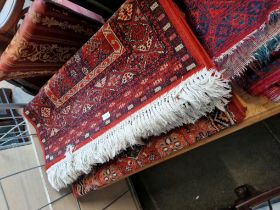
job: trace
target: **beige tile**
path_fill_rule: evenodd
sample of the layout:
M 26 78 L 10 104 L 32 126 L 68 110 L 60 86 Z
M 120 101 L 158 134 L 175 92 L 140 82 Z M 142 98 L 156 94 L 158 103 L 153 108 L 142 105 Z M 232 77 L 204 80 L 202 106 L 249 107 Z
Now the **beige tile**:
M 105 189 L 94 191 L 86 195 L 79 199 L 81 210 L 100 210 L 107 206 L 108 205 L 119 196 L 129 189 L 125 180 L 123 180 L 105 188 Z
M 111 205 L 107 208 L 105 209 L 108 210 L 137 210 L 137 208 L 135 204 L 131 194 L 130 191 L 128 192 L 119 199 L 116 201 Z
M 40 143 L 37 135 L 32 135 L 31 138 L 34 150 L 34 151 L 36 158 L 36 160 L 39 162 L 36 164 L 40 165 L 44 165 L 45 164 L 45 160 L 44 155 L 42 150 L 41 145 Z
M 45 207 L 39 210 L 53 210 L 51 206 L 52 205 L 49 205 Z
M 30 134 L 36 134 L 36 130 L 33 125 L 29 123 L 29 121 L 25 119 L 27 130 L 28 130 Z
M 3 193 L 2 189 L 0 185 L 0 210 L 8 210 L 8 208 L 7 203 L 5 199 L 4 192 Z
M 9 206 L 11 210 L 34 210 L 39 208 L 47 204 L 48 202 L 45 190 L 42 183 L 41 176 L 38 169 L 34 169 L 23 173 L 18 174 L 2 180 L 1 181 L 6 197 Z
M 38 165 L 35 154 L 33 148 L 32 144 L 13 148 L 0 151 L 0 178 L 14 173 L 34 167 Z
M 72 194 L 70 194 L 66 196 L 54 203 L 52 205 L 53 210 L 76 210 L 78 209 L 78 205 L 77 201 Z
M 37 160 L 39 165 L 44 165 L 45 163 L 44 153 L 43 153 L 39 138 L 38 137 L 36 133 L 36 131 L 32 124 L 29 123 L 27 119 L 25 119 L 26 125 L 29 132 L 32 136 L 31 135 L 31 140 L 33 144 L 33 146 Z

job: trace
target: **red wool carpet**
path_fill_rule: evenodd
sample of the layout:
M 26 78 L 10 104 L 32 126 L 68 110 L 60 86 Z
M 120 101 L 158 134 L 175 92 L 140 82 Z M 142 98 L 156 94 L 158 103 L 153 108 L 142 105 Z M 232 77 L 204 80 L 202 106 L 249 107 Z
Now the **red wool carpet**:
M 152 137 L 147 141 L 145 145 L 136 146 L 128 149 L 109 162 L 98 166 L 90 174 L 82 176 L 79 180 L 72 185 L 73 194 L 77 197 L 82 196 L 93 190 L 98 190 L 126 177 L 144 168 L 148 167 L 165 160 L 169 157 L 182 150 L 195 145 L 213 135 L 240 122 L 244 119 L 246 110 L 234 96 L 233 99 L 228 105 L 225 112 L 216 109 L 211 113 L 200 119 L 194 124 L 186 125 L 171 131 L 166 134 L 159 137 Z
M 53 187 L 58 190 L 76 181 L 80 175 L 90 173 L 93 165 L 107 162 L 128 147 L 142 143 L 142 139 L 155 135 L 159 135 L 176 127 L 195 122 L 203 116 L 217 108 L 223 110 L 227 103 L 231 91 L 227 81 L 221 78 L 221 74 L 212 69 L 213 65 L 205 52 L 196 39 L 174 4 L 172 0 L 128 0 L 101 29 L 50 79 L 48 83 L 25 109 L 25 114 L 32 124 L 36 126 L 45 155 L 49 180 Z
M 276 37 L 280 32 L 280 0 L 210 0 L 181 0 L 185 6 L 185 12 L 187 19 L 196 35 L 203 45 L 220 70 L 224 71 L 223 75 L 229 78 L 239 76 L 245 71 L 248 64 L 254 61 L 253 55 L 255 51 L 263 45 Z M 265 50 L 270 51 L 270 49 Z

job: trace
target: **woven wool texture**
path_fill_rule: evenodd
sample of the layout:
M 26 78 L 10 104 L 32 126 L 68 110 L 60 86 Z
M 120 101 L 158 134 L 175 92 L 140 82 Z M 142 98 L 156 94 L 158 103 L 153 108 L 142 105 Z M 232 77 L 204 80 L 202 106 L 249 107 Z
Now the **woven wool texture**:
M 88 18 L 54 4 L 43 0 L 35 0 L 25 15 L 24 19 L 17 32 L 3 53 L 0 58 L 0 80 L 25 78 L 48 75 L 50 76 L 54 74 L 92 35 L 94 33 L 101 27 L 101 23 L 93 19 Z
M 251 94 L 256 95 L 261 95 L 265 96 L 271 100 L 277 103 L 280 99 L 280 60 L 278 57 L 278 59 L 272 62 L 266 66 L 262 68 L 258 72 L 254 71 L 255 72 L 250 74 L 246 74 L 246 79 L 248 80 L 252 80 L 249 82 L 253 85 L 250 85 L 248 89 Z
M 226 0 L 220 1 L 198 0 L 183 0 L 185 8 L 187 19 L 198 38 L 201 42 L 220 70 L 223 71 L 224 75 L 229 78 L 233 78 L 241 75 L 246 70 L 246 66 L 254 60 L 252 56 L 254 51 L 255 51 L 264 44 L 280 34 L 280 27 L 279 14 L 280 0 Z
M 227 107 L 225 112 L 216 109 L 211 113 L 204 117 L 198 120 L 195 124 L 187 125 L 181 127 L 173 130 L 166 134 L 159 137 L 152 137 L 147 141 L 145 145 L 136 146 L 132 148 L 129 148 L 118 156 L 109 162 L 98 166 L 92 173 L 83 176 L 76 182 L 72 186 L 73 192 L 76 197 L 83 196 L 91 191 L 101 189 L 138 171 L 139 169 L 148 167 L 161 161 L 169 157 L 182 150 L 195 145 L 213 135 L 242 121 L 245 116 L 245 108 L 240 103 L 237 98 L 234 97 Z
M 231 90 L 228 81 L 224 80 L 219 73 L 214 70 L 209 58 L 179 14 L 177 8 L 171 0 L 128 0 L 112 17 L 60 70 L 48 83 L 25 109 L 25 115 L 37 128 L 46 158 L 48 178 L 53 187 L 58 190 L 76 181 L 79 176 L 91 172 L 93 165 L 106 162 L 131 145 L 142 144 L 142 139 L 154 135 L 159 135 L 183 124 L 193 123 L 216 107 L 223 110 L 229 99 Z

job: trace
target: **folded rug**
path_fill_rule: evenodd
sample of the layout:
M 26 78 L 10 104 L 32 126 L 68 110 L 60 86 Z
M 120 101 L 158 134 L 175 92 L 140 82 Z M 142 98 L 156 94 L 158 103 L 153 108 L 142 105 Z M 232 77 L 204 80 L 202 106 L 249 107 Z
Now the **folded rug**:
M 273 62 L 266 67 L 261 69 L 268 72 L 254 83 L 254 84 L 249 87 L 248 91 L 254 95 L 261 95 L 265 96 L 271 100 L 277 103 L 280 99 L 280 59 L 277 59 L 277 60 Z
M 230 96 L 230 87 L 227 81 L 221 78 L 221 74 L 214 70 L 210 59 L 193 35 L 185 21 L 178 15 L 178 11 L 172 0 L 128 0 L 99 31 L 50 79 L 48 83 L 25 109 L 25 115 L 36 128 L 45 153 L 48 178 L 53 187 L 58 190 L 75 181 L 80 175 L 90 173 L 93 165 L 106 162 L 131 145 L 141 144 L 143 138 L 163 133 L 184 124 L 193 123 L 216 107 L 222 110 L 227 103 Z
M 280 34 L 280 8 L 280 0 L 222 0 L 224 1 L 215 0 L 211 1 L 207 0 L 181 0 L 184 4 L 187 18 L 199 40 L 200 40 L 207 51 L 215 62 L 218 68 L 223 71 L 224 76 L 230 78 L 238 76 L 244 72 L 247 65 L 255 59 L 253 56 L 253 52 L 267 42 L 273 39 Z
M 142 169 L 151 166 L 167 159 L 176 153 L 189 147 L 194 146 L 200 142 L 217 133 L 242 121 L 245 116 L 245 108 L 240 103 L 236 97 L 233 97 L 233 99 L 228 105 L 225 112 L 216 109 L 211 113 L 200 119 L 194 124 L 189 124 L 173 130 L 166 134 L 159 137 L 152 137 L 148 139 L 145 145 L 135 146 L 126 150 L 109 162 L 101 165 L 97 166 L 93 172 L 87 175 L 82 176 L 72 186 L 73 194 L 77 197 L 82 196 L 93 190 L 97 190 L 105 187 L 132 174 L 133 174 Z
M 103 25 L 95 19 L 91 19 L 87 17 L 62 7 L 50 1 L 40 0 L 35 0 L 25 15 L 22 23 L 7 48 L 0 57 L 0 80 L 17 79 L 48 75 L 53 75 L 96 31 Z

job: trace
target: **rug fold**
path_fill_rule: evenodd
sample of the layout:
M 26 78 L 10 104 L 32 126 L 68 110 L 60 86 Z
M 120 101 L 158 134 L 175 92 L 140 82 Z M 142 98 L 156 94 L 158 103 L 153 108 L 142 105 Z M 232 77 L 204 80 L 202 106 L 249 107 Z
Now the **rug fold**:
M 229 83 L 215 68 L 209 57 L 194 36 L 184 19 L 178 14 L 176 6 L 172 0 L 128 0 L 121 7 L 83 47 L 50 79 L 48 83 L 25 109 L 25 115 L 36 128 L 46 159 L 46 166 L 49 181 L 54 188 L 59 190 L 76 181 L 79 176 L 90 173 L 94 165 L 105 163 L 130 146 L 143 143 L 143 139 L 153 136 L 158 136 L 184 124 L 195 123 L 198 119 L 217 108 L 223 111 L 231 96 L 231 89 Z
M 246 114 L 246 108 L 242 106 L 237 97 L 233 95 L 232 100 L 227 106 L 225 111 L 221 111 L 217 109 L 200 119 L 194 124 L 185 125 L 175 129 L 163 135 L 149 138 L 150 139 L 145 140 L 145 144 L 131 147 L 121 153 L 112 160 L 94 167 L 91 173 L 81 176 L 72 186 L 72 191 L 75 197 L 80 197 L 94 190 L 99 190 L 139 171 L 147 168 L 166 160 L 177 153 L 197 146 L 211 136 L 214 135 L 223 130 L 239 123 L 243 120 Z
M 92 169 L 92 165 L 107 162 L 112 159 L 124 149 L 137 144 L 142 144 L 142 138 L 146 138 L 150 136 L 157 136 L 174 128 L 186 124 L 195 123 L 198 119 L 217 108 L 223 111 L 231 96 L 231 89 L 228 81 L 221 79 L 221 74 L 214 70 L 203 69 L 184 81 L 176 87 L 133 114 L 106 132 L 75 152 L 72 152 L 71 145 L 68 149 L 64 159 L 50 167 L 47 171 L 49 181 L 55 189 L 59 190 L 74 182 L 77 178 L 83 174 L 88 174 Z

